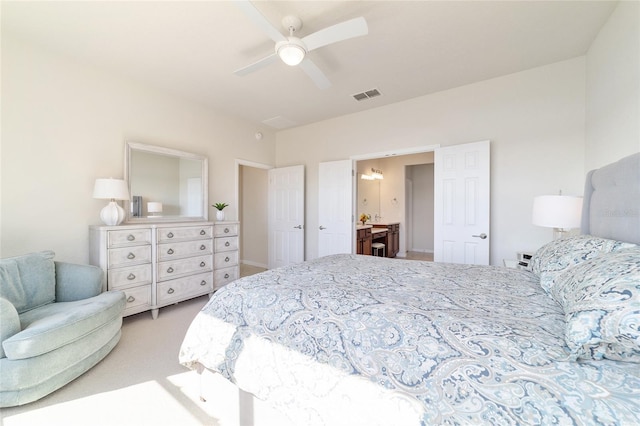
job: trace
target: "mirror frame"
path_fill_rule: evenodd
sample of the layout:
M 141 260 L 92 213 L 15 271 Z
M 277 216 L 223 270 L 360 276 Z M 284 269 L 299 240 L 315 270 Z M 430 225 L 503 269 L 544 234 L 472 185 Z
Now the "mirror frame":
M 127 183 L 130 195 L 130 199 L 125 201 L 125 223 L 131 224 L 138 223 L 173 222 L 208 221 L 208 157 L 178 150 L 134 142 L 126 142 L 124 176 Z M 202 188 L 203 216 L 185 216 L 131 217 L 131 209 L 132 195 L 130 178 L 132 175 L 131 171 L 132 163 L 132 151 L 140 151 L 178 158 L 180 159 L 199 160 L 202 162 L 201 173 L 203 183 Z

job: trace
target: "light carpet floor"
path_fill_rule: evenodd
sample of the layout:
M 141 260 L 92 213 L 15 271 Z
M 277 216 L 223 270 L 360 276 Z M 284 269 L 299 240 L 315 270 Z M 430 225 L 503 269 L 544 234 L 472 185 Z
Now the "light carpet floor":
M 178 364 L 178 352 L 187 329 L 191 321 L 208 300 L 207 295 L 160 309 L 158 318 L 153 320 L 149 312 L 139 314 L 124 318 L 121 341 L 106 358 L 89 371 L 61 389 L 33 403 L 18 407 L 0 409 L 0 417 L 2 426 L 77 425 L 87 426 L 200 425 L 225 426 L 266 425 L 279 425 L 289 423 L 264 403 L 242 392 L 218 375 L 205 372 L 202 382 L 198 374 Z M 199 400 L 201 386 L 207 398 L 207 403 Z

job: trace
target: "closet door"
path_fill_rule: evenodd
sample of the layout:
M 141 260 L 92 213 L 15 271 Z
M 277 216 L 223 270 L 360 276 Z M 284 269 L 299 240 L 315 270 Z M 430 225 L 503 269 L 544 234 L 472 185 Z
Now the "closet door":
M 268 235 L 269 244 L 268 263 L 269 269 L 296 263 L 304 261 L 304 165 L 270 169 L 268 173 L 269 200 L 268 215 L 269 230 Z
M 490 141 L 479 142 L 443 147 L 435 150 L 434 183 L 434 261 L 441 262 L 473 264 L 489 264 L 490 232 Z
M 354 202 L 353 196 L 355 184 L 352 159 L 338 161 L 319 163 L 319 209 L 318 216 L 319 220 L 318 239 L 319 244 L 318 251 L 318 257 L 334 254 L 354 252 L 354 220 L 353 216 Z

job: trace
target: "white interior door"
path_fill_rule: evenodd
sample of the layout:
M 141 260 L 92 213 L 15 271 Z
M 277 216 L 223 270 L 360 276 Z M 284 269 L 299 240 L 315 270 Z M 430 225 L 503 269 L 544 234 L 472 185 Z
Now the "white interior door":
M 490 144 L 488 140 L 474 143 L 464 144 L 439 148 L 435 150 L 434 177 L 434 261 L 441 262 L 472 264 L 489 264 L 490 231 Z
M 268 265 L 269 269 L 296 263 L 304 261 L 304 165 L 270 169 L 268 173 L 269 202 L 268 211 L 268 242 L 269 246 L 268 255 Z
M 320 257 L 332 254 L 353 252 L 354 229 L 353 224 L 353 195 L 354 189 L 353 160 L 341 160 L 337 161 L 320 163 L 319 168 L 319 234 L 318 238 L 319 244 L 318 253 Z

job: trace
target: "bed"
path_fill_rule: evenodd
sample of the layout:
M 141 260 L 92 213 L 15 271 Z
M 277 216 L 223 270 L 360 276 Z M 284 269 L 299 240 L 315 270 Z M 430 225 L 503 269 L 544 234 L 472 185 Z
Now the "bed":
M 217 291 L 191 324 L 180 351 L 179 362 L 190 368 L 216 372 L 258 398 L 269 402 L 297 425 L 568 424 L 640 425 L 640 182 L 640 152 L 588 174 L 586 182 L 582 234 L 548 243 L 535 253 L 530 271 L 492 266 L 446 264 L 345 254 L 329 256 L 240 279 Z

